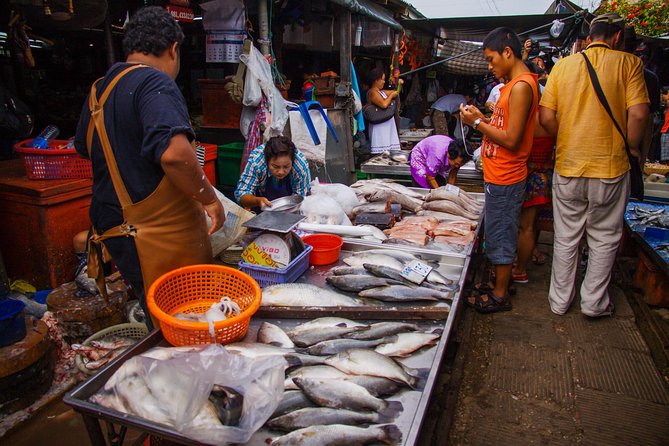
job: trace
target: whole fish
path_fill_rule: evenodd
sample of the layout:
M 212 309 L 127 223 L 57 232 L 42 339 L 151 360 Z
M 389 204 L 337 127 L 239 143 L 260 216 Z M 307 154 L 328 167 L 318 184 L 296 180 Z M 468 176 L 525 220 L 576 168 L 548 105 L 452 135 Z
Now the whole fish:
M 367 270 L 363 268 L 353 267 L 346 265 L 340 265 L 330 269 L 330 273 L 337 276 L 346 275 L 360 275 L 369 274 Z
M 336 326 L 343 327 L 366 327 L 369 325 L 356 321 L 339 317 L 321 317 L 309 321 L 299 325 L 290 330 L 289 333 L 294 335 L 302 332 L 306 332 L 325 327 L 332 327 Z
M 392 285 L 383 287 L 367 289 L 358 293 L 360 297 L 379 299 L 385 302 L 401 302 L 424 301 L 435 301 L 448 299 L 452 299 L 452 294 L 429 288 L 421 287 L 411 287 L 403 285 Z
M 458 215 L 467 219 L 472 220 L 478 220 L 479 215 L 471 212 L 459 206 L 451 201 L 447 200 L 438 200 L 434 201 L 426 202 L 422 205 L 422 209 L 448 213 Z
M 411 286 L 412 285 L 416 285 L 402 276 L 398 270 L 381 265 L 377 265 L 365 263 L 363 265 L 364 269 L 375 276 L 382 277 L 394 280 L 402 284 Z
M 292 283 L 272 285 L 262 290 L 262 306 L 279 306 L 283 307 L 300 306 L 332 307 L 345 306 L 360 306 L 364 304 L 357 299 L 326 289 L 309 284 Z
M 387 189 L 380 189 L 382 190 L 377 190 L 370 194 L 365 196 L 366 199 L 371 202 L 385 202 L 389 201 L 392 203 L 400 204 L 402 208 L 410 212 L 415 213 L 421 209 L 422 201 L 418 199 Z
M 377 352 L 387 356 L 398 357 L 406 357 L 425 346 L 432 346 L 437 344 L 441 335 L 437 333 L 430 333 L 414 332 L 412 333 L 401 333 L 397 335 L 395 340 L 391 342 L 378 345 L 375 349 Z
M 296 410 L 307 407 L 315 407 L 315 404 L 310 400 L 307 397 L 301 390 L 285 390 L 283 396 L 276 409 L 271 417 L 277 417 Z
M 283 329 L 277 326 L 268 322 L 262 322 L 262 323 L 258 330 L 257 339 L 258 342 L 284 348 L 294 348 L 295 344 L 290 339 Z
M 463 220 L 463 216 L 445 212 L 441 212 L 432 210 L 427 210 L 423 209 L 416 214 L 419 216 L 427 216 L 435 218 L 440 222 L 450 221 L 454 221 Z M 470 221 L 475 221 L 478 219 L 467 220 Z
M 324 407 L 317 407 L 315 408 L 304 408 L 270 420 L 266 423 L 269 428 L 288 432 L 316 425 L 327 425 L 338 424 L 349 425 L 370 424 L 385 423 L 392 420 L 383 416 L 376 412 L 358 412 L 345 409 L 336 409 Z
M 431 191 L 426 197 L 426 202 L 442 200 L 447 200 L 452 202 L 461 208 L 474 214 L 480 214 L 482 207 L 478 202 L 471 201 L 456 193 L 451 192 L 444 188 L 440 188 Z
M 295 382 L 310 399 L 320 406 L 338 409 L 346 409 L 360 411 L 371 410 L 392 418 L 402 411 L 402 404 L 398 401 L 387 401 L 373 396 L 364 388 L 352 382 L 339 380 L 324 379 L 294 378 Z
M 341 290 L 345 291 L 358 293 L 359 292 L 366 289 L 396 284 L 400 284 L 402 283 L 395 280 L 372 276 L 370 275 L 341 275 L 339 276 L 332 276 L 326 278 L 327 283 Z
M 314 366 L 308 366 L 300 367 L 288 373 L 284 382 L 284 390 L 295 390 L 299 388 L 292 379 L 297 378 L 328 379 L 345 379 L 351 376 L 333 367 L 326 365 L 316 365 Z
M 225 345 L 226 350 L 251 358 L 256 358 L 270 356 L 283 356 L 286 361 L 288 367 L 303 365 L 314 365 L 323 363 L 323 358 L 298 353 L 293 349 L 279 347 L 268 344 L 249 342 L 238 342 Z
M 333 327 L 322 327 L 317 329 L 305 331 L 304 330 L 299 332 L 290 331 L 288 335 L 295 344 L 300 347 L 307 347 L 320 342 L 341 337 L 349 333 L 363 329 L 365 328 L 363 327 L 331 326 Z
M 371 394 L 378 397 L 393 395 L 399 391 L 401 387 L 401 384 L 384 377 L 362 375 L 347 375 L 346 381 L 349 381 L 357 384 L 365 388 Z
M 444 287 L 451 287 L 455 282 L 445 277 L 435 269 L 432 269 L 426 277 L 425 281 L 426 280 L 430 283 L 443 286 Z
M 401 322 L 378 322 L 380 323 L 371 324 L 367 329 L 348 334 L 347 337 L 351 339 L 359 339 L 364 340 L 385 338 L 396 334 L 419 330 L 418 326 L 414 324 Z
M 325 359 L 324 363 L 334 367 L 348 374 L 378 376 L 387 378 L 397 382 L 403 383 L 412 388 L 416 388 L 419 382 L 419 371 L 404 366 L 395 360 L 370 349 L 351 349 L 329 357 Z
M 307 349 L 308 354 L 320 356 L 337 354 L 338 353 L 351 348 L 367 348 L 374 347 L 382 343 L 391 343 L 397 340 L 391 337 L 387 337 L 382 339 L 363 340 L 351 339 L 334 339 L 320 342 L 312 346 Z
M 375 442 L 380 442 L 391 445 L 399 445 L 402 440 L 402 433 L 396 425 L 377 425 L 364 428 L 345 425 L 336 424 L 332 425 L 317 425 L 293 431 L 290 433 L 274 439 L 269 446 L 354 446 L 363 445 Z
M 363 251 L 367 254 L 374 255 L 378 254 L 379 255 L 383 255 L 392 257 L 396 259 L 401 262 L 406 263 L 415 260 L 421 260 L 416 256 L 407 252 L 390 249 L 370 249 L 370 250 Z
M 390 212 L 390 208 L 389 203 L 385 202 L 375 202 L 371 203 L 367 203 L 354 207 L 352 211 L 353 216 L 356 216 L 361 213 L 386 213 Z
M 374 254 L 370 254 L 362 252 L 352 256 L 348 257 L 343 260 L 347 265 L 358 268 L 363 268 L 364 263 L 386 266 L 398 270 L 402 270 L 404 266 L 403 263 L 388 255 Z

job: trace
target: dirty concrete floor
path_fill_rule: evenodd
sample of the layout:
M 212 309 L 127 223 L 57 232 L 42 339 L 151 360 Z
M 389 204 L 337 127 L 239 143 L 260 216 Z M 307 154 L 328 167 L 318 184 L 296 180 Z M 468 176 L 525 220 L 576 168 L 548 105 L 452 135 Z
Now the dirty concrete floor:
M 513 311 L 481 316 L 470 309 L 465 310 L 471 322 L 462 380 L 449 434 L 436 430 L 424 444 L 437 445 L 530 445 L 535 444 L 570 445 L 669 445 L 669 385 L 654 363 L 646 343 L 638 330 L 633 312 L 622 289 L 614 285 L 610 287 L 616 309 L 614 317 L 591 319 L 581 314 L 577 297 L 569 312 L 563 316 L 557 316 L 550 311 L 547 299 L 550 277 L 550 261 L 542 266 L 530 266 L 530 284 L 517 285 L 518 293 L 513 299 Z M 543 252 L 550 251 L 550 246 L 540 246 Z

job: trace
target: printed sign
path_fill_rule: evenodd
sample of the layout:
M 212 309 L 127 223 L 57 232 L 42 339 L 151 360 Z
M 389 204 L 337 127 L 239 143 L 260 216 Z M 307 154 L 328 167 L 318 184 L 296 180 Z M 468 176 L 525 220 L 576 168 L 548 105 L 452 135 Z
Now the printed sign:
M 176 6 L 171 5 L 167 5 L 166 9 L 172 16 L 175 20 L 189 23 L 193 22 L 194 18 L 194 14 L 193 9 Z
M 252 242 L 243 252 L 241 256 L 243 260 L 247 263 L 265 266 L 273 267 L 277 267 L 276 263 L 269 254 L 262 250 L 259 246 Z
M 421 284 L 433 268 L 432 267 L 421 262 L 416 260 L 415 260 L 408 263 L 400 273 L 400 275 L 408 280 L 417 284 Z
M 168 3 L 172 5 L 179 6 L 187 8 L 190 7 L 190 0 L 168 0 Z

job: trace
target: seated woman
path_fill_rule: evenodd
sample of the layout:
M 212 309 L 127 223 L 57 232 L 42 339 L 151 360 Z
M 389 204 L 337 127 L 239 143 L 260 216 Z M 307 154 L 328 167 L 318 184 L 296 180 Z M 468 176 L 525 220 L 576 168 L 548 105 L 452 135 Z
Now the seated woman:
M 457 173 L 460 167 L 469 160 L 469 156 L 465 150 L 464 144 L 462 140 L 454 140 L 447 136 L 441 135 L 433 135 L 422 140 L 412 149 L 410 162 L 411 174 L 415 183 L 420 187 L 427 188 L 437 188 L 447 182 L 450 184 L 455 184 Z
M 278 198 L 293 195 L 305 196 L 308 192 L 311 179 L 307 159 L 296 147 L 289 138 L 282 136 L 277 136 L 269 139 L 267 143 L 258 147 L 252 151 L 235 190 L 235 198 L 244 208 L 259 208 L 263 206 L 271 206 L 271 201 Z

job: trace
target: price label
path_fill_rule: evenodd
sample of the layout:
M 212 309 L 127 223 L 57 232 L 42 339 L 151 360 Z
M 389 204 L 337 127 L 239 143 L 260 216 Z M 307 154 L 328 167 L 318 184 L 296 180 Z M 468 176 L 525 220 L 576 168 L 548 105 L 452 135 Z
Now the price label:
M 400 273 L 400 275 L 408 280 L 417 284 L 421 284 L 433 268 L 428 265 L 416 260 L 414 260 L 407 264 L 404 268 Z

